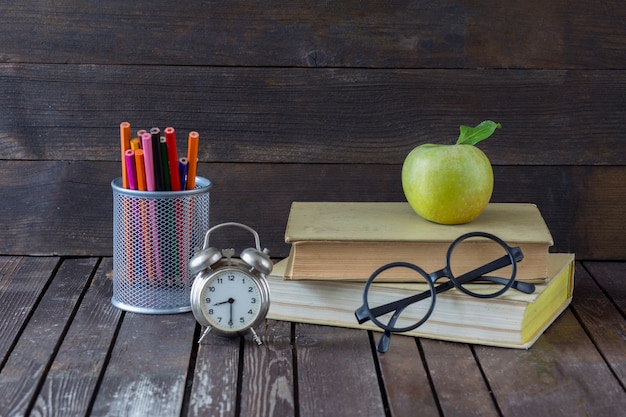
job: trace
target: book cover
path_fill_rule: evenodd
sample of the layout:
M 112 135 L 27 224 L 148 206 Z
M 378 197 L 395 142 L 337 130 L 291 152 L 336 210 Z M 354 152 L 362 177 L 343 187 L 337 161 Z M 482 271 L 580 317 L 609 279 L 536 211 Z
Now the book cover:
M 285 231 L 285 241 L 292 244 L 286 275 L 286 279 L 335 279 L 364 281 L 377 268 L 387 263 L 401 261 L 413 262 L 430 271 L 441 268 L 445 261 L 446 251 L 453 240 L 466 233 L 477 231 L 490 233 L 499 237 L 512 246 L 520 246 L 526 259 L 518 265 L 518 279 L 523 281 L 540 282 L 547 280 L 547 256 L 553 241 L 551 234 L 537 206 L 533 204 L 503 203 L 490 203 L 480 217 L 470 223 L 459 225 L 441 225 L 430 222 L 417 215 L 407 203 L 333 202 L 293 202 Z M 476 249 L 465 254 L 468 262 L 480 262 L 476 255 L 483 252 L 479 244 Z M 406 281 L 413 278 L 402 276 L 393 276 L 394 280 Z
M 401 334 L 444 340 L 486 345 L 517 348 L 529 348 L 568 305 L 572 299 L 574 280 L 574 254 L 549 254 L 549 278 L 546 283 L 537 285 L 534 294 L 525 294 L 512 289 L 495 299 L 482 299 L 469 296 L 454 289 L 437 295 L 437 300 L 432 316 L 421 326 L 414 330 Z M 271 319 L 381 331 L 369 321 L 359 325 L 353 312 L 363 303 L 363 283 L 340 281 L 296 280 L 284 280 L 287 263 L 285 259 L 276 265 L 270 277 L 271 305 L 267 317 Z M 386 283 L 375 288 L 371 294 L 380 303 L 394 301 L 427 289 L 427 284 L 411 283 Z M 405 323 L 398 321 L 398 326 L 410 324 L 416 317 L 404 317 Z

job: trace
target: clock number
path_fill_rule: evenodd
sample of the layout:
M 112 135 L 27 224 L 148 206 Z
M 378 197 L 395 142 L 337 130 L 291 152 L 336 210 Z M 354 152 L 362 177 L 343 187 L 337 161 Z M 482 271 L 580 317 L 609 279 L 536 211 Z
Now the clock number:
M 234 281 L 235 279 L 235 275 L 231 274 L 228 275 L 228 280 L 230 281 Z
M 209 315 L 213 315 L 214 314 L 214 310 L 213 309 L 209 309 L 208 312 Z
M 257 299 L 254 297 L 251 298 L 251 303 L 254 304 L 257 302 Z
M 248 314 L 254 314 L 253 310 L 251 308 L 249 311 L 248 309 Z
M 205 299 L 205 303 L 208 304 L 210 304 L 211 300 L 211 299 L 210 297 L 206 297 Z
M 224 283 L 223 282 L 223 279 L 220 277 L 217 278 L 217 283 L 220 284 Z
M 239 318 L 240 323 L 243 323 L 241 324 L 245 323 L 245 318 L 244 317 L 240 317 L 240 320 Z
M 215 292 L 216 290 L 215 286 L 210 286 L 208 287 L 209 291 L 210 292 Z
M 248 288 L 248 292 L 250 293 L 254 292 L 254 290 L 252 286 L 251 286 L 249 287 Z

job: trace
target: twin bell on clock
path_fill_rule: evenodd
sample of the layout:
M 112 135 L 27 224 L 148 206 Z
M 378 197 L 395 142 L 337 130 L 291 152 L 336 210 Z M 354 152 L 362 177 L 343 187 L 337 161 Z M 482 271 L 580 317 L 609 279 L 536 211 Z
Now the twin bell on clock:
M 207 231 L 202 250 L 191 258 L 189 265 L 190 273 L 195 276 L 190 295 L 190 303 L 192 311 L 197 321 L 206 328 L 199 340 L 199 344 L 210 331 L 220 335 L 231 337 L 251 332 L 258 345 L 262 343 L 253 328 L 264 320 L 269 309 L 270 301 L 270 291 L 266 276 L 271 273 L 273 265 L 266 249 L 261 250 L 259 235 L 255 230 L 241 223 L 229 222 L 215 225 Z M 214 231 L 226 227 L 235 227 L 242 228 L 252 233 L 256 247 L 244 249 L 236 259 L 234 249 L 219 249 L 209 246 L 209 237 Z

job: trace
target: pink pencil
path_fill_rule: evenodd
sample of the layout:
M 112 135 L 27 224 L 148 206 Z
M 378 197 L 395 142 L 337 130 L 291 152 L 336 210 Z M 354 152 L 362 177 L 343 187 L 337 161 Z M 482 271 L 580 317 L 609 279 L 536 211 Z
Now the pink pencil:
M 141 137 L 143 148 L 144 153 L 146 185 L 148 191 L 155 191 L 156 189 L 155 184 L 153 160 L 152 143 L 152 139 L 151 134 L 146 132 Z
M 126 168 L 127 172 L 129 189 L 134 190 L 138 190 L 137 181 L 135 163 L 135 159 L 134 150 L 129 149 L 125 151 L 126 164 Z

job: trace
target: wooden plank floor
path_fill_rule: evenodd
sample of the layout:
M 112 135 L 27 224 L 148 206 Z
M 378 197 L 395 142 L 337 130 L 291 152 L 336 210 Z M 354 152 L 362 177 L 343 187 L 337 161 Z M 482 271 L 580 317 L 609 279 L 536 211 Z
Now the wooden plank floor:
M 264 343 L 260 348 L 251 340 L 210 337 L 205 345 L 196 345 L 199 329 L 190 313 L 174 315 L 143 315 L 123 312 L 110 305 L 112 258 L 2 256 L 0 266 L 0 416 L 245 416 L 621 416 L 626 408 L 626 306 L 626 262 L 586 262 L 577 264 L 575 296 L 572 304 L 529 351 L 505 349 L 395 336 L 388 354 L 378 355 L 373 348 L 374 334 L 358 330 L 272 321 L 258 329 Z

